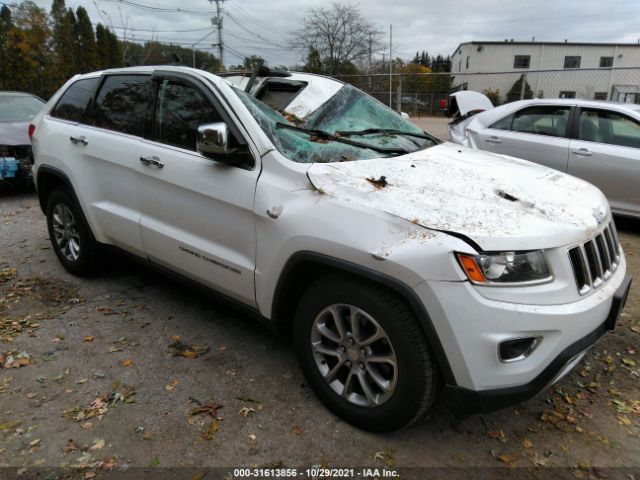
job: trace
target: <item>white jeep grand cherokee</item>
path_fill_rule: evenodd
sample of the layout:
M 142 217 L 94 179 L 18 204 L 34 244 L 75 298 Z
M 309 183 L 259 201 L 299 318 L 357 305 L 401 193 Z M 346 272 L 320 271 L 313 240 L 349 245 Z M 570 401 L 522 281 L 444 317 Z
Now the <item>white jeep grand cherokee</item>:
M 302 370 L 317 395 L 337 415 L 366 430 L 387 431 L 413 423 L 433 404 L 439 382 L 453 405 L 466 412 L 489 411 L 529 399 L 567 372 L 606 331 L 613 328 L 630 286 L 625 261 L 605 196 L 591 184 L 532 163 L 464 148 L 434 138 L 371 97 L 349 85 L 317 75 L 263 71 L 257 76 L 219 76 L 185 67 L 137 67 L 75 76 L 55 95 L 29 128 L 35 155 L 34 176 L 54 249 L 65 268 L 76 275 L 91 275 L 105 245 L 125 251 L 159 269 L 234 301 L 281 331 L 291 333 Z

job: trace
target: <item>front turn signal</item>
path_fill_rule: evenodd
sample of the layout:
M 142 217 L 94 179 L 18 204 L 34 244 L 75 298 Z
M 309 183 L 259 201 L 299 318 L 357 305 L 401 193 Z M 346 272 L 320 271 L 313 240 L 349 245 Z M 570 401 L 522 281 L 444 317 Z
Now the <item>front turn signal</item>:
M 478 265 L 474 257 L 470 255 L 464 254 L 458 254 L 458 258 L 463 269 L 471 281 L 478 283 L 486 283 L 487 279 Z

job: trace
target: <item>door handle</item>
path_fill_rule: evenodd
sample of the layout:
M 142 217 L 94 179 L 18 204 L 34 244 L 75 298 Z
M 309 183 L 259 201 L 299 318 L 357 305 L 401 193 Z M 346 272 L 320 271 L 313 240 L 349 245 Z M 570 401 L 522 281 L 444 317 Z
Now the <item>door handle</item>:
M 156 167 L 160 169 L 164 167 L 164 163 L 160 161 L 159 157 L 153 156 L 140 156 L 140 162 L 147 166 L 152 166 Z
M 591 156 L 594 154 L 592 152 L 585 148 L 579 148 L 581 149 L 573 150 L 572 149 L 572 153 L 579 156 L 584 156 L 586 157 Z
M 492 137 L 487 138 L 484 140 L 488 143 L 496 144 L 500 144 L 502 142 L 500 138 L 496 136 L 492 136 Z
M 71 142 L 72 143 L 76 145 L 80 144 L 84 146 L 88 145 L 88 143 L 87 139 L 83 136 L 76 137 L 74 136 L 70 136 L 70 138 L 69 138 Z

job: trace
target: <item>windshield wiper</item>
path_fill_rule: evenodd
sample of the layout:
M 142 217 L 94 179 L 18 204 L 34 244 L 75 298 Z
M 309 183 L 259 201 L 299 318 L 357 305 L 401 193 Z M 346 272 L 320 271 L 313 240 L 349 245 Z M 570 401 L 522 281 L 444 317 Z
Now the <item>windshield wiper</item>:
M 414 137 L 426 139 L 431 141 L 436 144 L 440 143 L 440 140 L 433 136 L 425 132 L 421 133 L 416 132 L 393 129 L 369 128 L 369 129 L 354 131 L 337 131 L 336 134 L 342 136 L 366 135 L 371 134 L 382 134 L 401 135 Z
M 323 130 L 309 129 L 304 128 L 280 122 L 276 122 L 276 128 L 285 128 L 305 133 L 311 136 L 315 136 L 319 139 L 338 142 L 361 148 L 370 149 L 381 153 L 394 154 L 406 154 L 410 152 L 406 149 L 397 147 L 383 147 L 360 142 L 351 140 L 330 134 L 330 133 Z

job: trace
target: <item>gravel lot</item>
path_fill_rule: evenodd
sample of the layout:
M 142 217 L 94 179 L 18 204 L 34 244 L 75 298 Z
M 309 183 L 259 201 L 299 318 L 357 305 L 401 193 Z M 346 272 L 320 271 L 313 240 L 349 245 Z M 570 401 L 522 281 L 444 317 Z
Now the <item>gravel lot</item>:
M 466 467 L 497 467 L 488 476 L 519 474 L 538 479 L 542 472 L 513 467 L 566 467 L 541 471 L 555 478 L 629 478 L 629 470 L 606 470 L 610 467 L 640 467 L 640 254 L 640 222 L 617 221 L 631 274 L 637 278 L 616 331 L 605 336 L 573 373 L 532 401 L 494 414 L 460 417 L 440 403 L 418 426 L 388 435 L 376 435 L 357 430 L 328 413 L 305 384 L 290 346 L 259 324 L 229 308 L 128 261 L 114 257 L 104 275 L 90 280 L 76 278 L 64 272 L 50 247 L 43 217 L 33 192 L 1 190 L 0 199 L 0 354 L 12 351 L 19 368 L 0 369 L 0 466 L 0 479 L 39 467 L 76 466 L 78 478 L 102 477 L 125 467 L 143 467 L 159 473 L 163 467 L 253 466 Z M 206 478 L 198 473 L 184 478 Z

